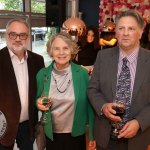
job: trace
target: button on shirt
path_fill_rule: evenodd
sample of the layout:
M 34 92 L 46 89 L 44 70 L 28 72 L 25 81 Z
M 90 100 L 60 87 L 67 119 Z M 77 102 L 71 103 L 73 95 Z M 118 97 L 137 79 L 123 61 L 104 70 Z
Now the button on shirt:
M 18 57 L 10 50 L 9 51 L 10 55 L 14 70 L 17 82 L 19 93 L 21 105 L 21 106 L 20 123 L 29 119 L 28 106 L 28 73 L 27 60 L 27 56 L 28 58 L 27 51 L 24 58 L 20 61 Z

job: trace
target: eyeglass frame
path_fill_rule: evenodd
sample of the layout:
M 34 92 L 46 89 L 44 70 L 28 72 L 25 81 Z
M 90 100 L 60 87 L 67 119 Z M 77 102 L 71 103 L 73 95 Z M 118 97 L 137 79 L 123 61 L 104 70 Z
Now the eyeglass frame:
M 28 38 L 29 34 L 25 33 L 22 33 L 18 34 L 14 32 L 9 32 L 11 33 L 8 33 L 9 38 L 12 40 L 18 39 L 17 38 L 19 35 L 19 39 L 22 40 L 26 40 Z M 22 38 L 24 39 L 20 38 L 21 36 L 22 35 L 26 36 L 26 38 Z M 10 37 L 13 36 L 14 37 L 15 35 L 15 38 Z M 14 35 L 11 35 L 12 34 Z

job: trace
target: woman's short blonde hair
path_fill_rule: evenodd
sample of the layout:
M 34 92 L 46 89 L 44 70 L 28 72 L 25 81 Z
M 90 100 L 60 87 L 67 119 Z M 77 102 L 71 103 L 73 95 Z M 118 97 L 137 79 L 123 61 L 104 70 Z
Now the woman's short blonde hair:
M 79 48 L 75 41 L 72 39 L 71 35 L 67 34 L 69 33 L 63 32 L 59 32 L 61 33 L 58 33 L 54 35 L 48 40 L 47 45 L 47 51 L 52 58 L 53 56 L 52 55 L 53 47 L 53 43 L 55 39 L 59 38 L 63 40 L 69 47 L 71 51 L 71 55 L 73 56 L 77 54 L 79 50 Z

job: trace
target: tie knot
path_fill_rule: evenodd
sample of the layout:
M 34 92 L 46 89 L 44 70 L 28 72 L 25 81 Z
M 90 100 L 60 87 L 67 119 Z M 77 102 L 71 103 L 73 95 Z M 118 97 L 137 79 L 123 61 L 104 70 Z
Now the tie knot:
M 125 64 L 126 65 L 128 61 L 128 60 L 125 56 L 123 59 L 123 64 Z

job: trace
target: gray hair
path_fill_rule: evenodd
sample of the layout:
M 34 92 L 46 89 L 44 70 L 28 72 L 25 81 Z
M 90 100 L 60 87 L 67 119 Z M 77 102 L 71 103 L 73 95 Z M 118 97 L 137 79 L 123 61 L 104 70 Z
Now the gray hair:
M 30 32 L 30 28 L 29 25 L 25 19 L 21 18 L 16 18 L 9 20 L 6 26 L 6 32 L 8 32 L 9 28 L 10 25 L 15 22 L 18 22 L 23 24 L 27 27 L 28 31 L 29 32 Z
M 79 47 L 69 34 L 65 32 L 61 32 L 59 33 L 58 33 L 54 35 L 48 40 L 47 45 L 47 53 L 48 51 L 50 55 L 52 58 L 53 44 L 54 40 L 58 38 L 62 39 L 69 47 L 70 48 L 72 57 L 78 53 L 79 49 Z
M 134 18 L 138 24 L 141 29 L 143 29 L 145 25 L 144 19 L 143 18 L 138 11 L 134 10 L 127 10 L 129 11 L 124 11 L 117 15 L 115 21 L 116 25 L 117 24 L 119 20 L 123 17 L 125 17 L 129 16 Z

